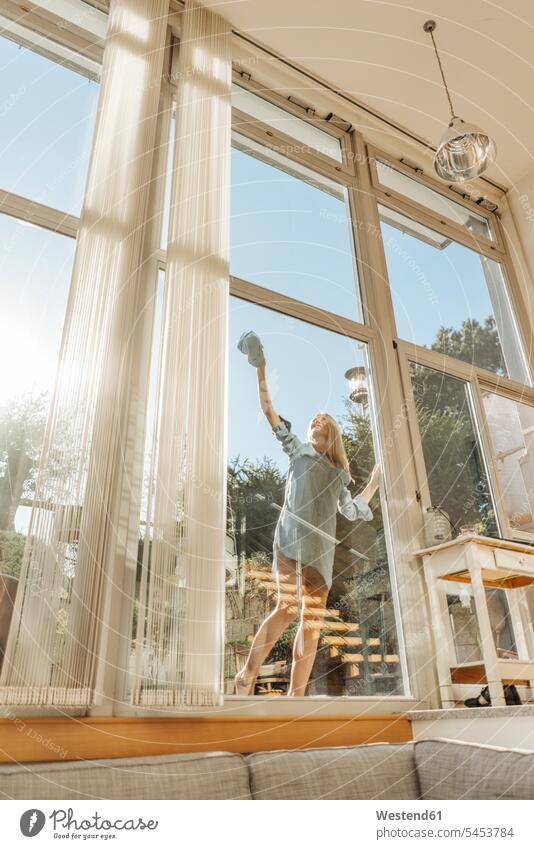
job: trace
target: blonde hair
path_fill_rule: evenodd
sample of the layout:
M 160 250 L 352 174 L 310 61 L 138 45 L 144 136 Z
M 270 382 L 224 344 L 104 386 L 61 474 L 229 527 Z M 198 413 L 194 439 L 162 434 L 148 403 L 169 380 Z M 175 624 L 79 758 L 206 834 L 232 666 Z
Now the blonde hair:
M 327 448 L 325 453 L 329 460 L 336 466 L 341 468 L 350 473 L 349 463 L 343 443 L 341 430 L 336 420 L 330 414 L 323 412 L 315 414 L 323 416 L 327 421 L 327 434 L 326 438 Z M 313 442 L 311 423 L 308 428 L 308 441 Z

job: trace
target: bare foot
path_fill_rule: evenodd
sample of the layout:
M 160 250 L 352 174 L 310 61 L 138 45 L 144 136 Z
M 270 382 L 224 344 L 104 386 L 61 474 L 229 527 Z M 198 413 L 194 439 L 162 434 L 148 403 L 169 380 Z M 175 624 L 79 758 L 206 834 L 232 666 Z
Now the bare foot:
M 235 695 L 242 696 L 246 696 L 253 695 L 256 679 L 257 676 L 247 677 L 242 669 L 235 677 Z

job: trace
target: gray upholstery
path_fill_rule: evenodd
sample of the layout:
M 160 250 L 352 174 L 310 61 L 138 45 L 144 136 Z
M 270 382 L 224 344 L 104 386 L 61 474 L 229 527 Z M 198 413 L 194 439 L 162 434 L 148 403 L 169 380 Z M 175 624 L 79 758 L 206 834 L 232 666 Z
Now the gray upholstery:
M 258 799 L 263 800 L 290 799 L 437 799 L 534 799 L 534 754 L 448 740 L 425 740 L 414 743 L 394 744 L 379 743 L 348 747 L 263 752 L 244 757 L 238 754 L 214 753 L 84 761 L 0 765 L 0 799 Z
M 418 799 L 419 793 L 412 744 L 393 745 L 385 743 L 347 747 L 266 752 L 250 755 L 247 759 L 250 771 L 251 791 L 253 799 L 367 799 Z
M 421 789 L 421 798 L 430 800 L 469 799 L 534 799 L 534 753 L 509 750 L 501 748 L 446 740 L 422 740 L 415 744 L 415 761 Z
M 17 765 L 0 765 L 0 799 L 178 799 L 250 799 L 249 780 L 245 760 L 240 754 L 208 753 L 100 760 L 25 764 Z

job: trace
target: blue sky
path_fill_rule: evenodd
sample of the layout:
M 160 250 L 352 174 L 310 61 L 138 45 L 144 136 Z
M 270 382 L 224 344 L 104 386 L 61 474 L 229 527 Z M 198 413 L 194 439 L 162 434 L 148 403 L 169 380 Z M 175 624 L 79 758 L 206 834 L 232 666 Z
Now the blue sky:
M 86 176 L 99 85 L 1 37 L 0 39 L 0 188 L 76 215 L 80 213 Z M 39 391 L 50 387 L 54 377 L 75 247 L 75 240 L 0 214 L 0 355 L 4 370 L 0 384 L 0 401 L 16 392 Z
M 0 187 L 39 202 L 73 214 L 80 214 L 99 88 L 97 84 L 4 38 L 0 38 L 0 111 L 2 132 L 0 140 Z
M 234 150 L 232 154 L 231 243 L 231 270 L 234 275 L 252 281 L 276 291 L 349 318 L 361 320 L 346 207 L 343 201 L 243 152 Z
M 454 242 L 440 250 L 387 224 L 382 224 L 382 231 L 398 334 L 402 338 L 428 347 L 434 342 L 439 326 L 458 328 L 466 318 L 476 318 L 481 322 L 493 312 L 479 256 L 473 251 Z

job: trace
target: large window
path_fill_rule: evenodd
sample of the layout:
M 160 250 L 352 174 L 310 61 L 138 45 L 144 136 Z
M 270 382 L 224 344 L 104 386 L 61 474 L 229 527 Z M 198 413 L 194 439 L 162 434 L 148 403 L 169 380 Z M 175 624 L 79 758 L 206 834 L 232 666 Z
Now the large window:
M 243 332 L 252 329 L 261 336 L 267 359 L 267 378 L 274 406 L 302 441 L 306 441 L 309 422 L 318 411 L 329 412 L 339 424 L 350 463 L 352 496 L 363 491 L 377 458 L 379 437 L 367 330 L 358 335 L 362 314 L 354 241 L 354 223 L 349 212 L 350 178 L 345 181 L 334 168 L 329 176 L 313 167 L 313 157 L 283 157 L 275 140 L 271 149 L 251 136 L 233 134 L 231 216 L 231 269 L 234 293 L 230 309 L 228 513 L 227 517 L 225 694 L 234 695 L 234 676 L 242 669 L 256 633 L 277 602 L 277 584 L 272 569 L 275 530 L 284 501 L 288 468 L 287 458 L 260 409 L 255 371 L 235 345 Z M 404 693 L 398 605 L 385 508 L 378 493 L 372 500 L 373 521 L 349 521 L 338 512 L 332 582 L 325 605 L 309 614 L 321 619 L 318 647 L 306 692 L 310 696 L 384 696 Z M 285 695 L 289 689 L 300 608 L 261 666 L 254 690 L 254 695 Z M 244 134 L 257 117 L 276 129 L 284 113 L 277 106 L 272 113 L 250 91 L 236 98 L 242 113 L 248 106 L 250 123 L 240 116 L 239 125 Z M 298 135 L 299 120 L 289 117 L 283 126 L 284 133 Z M 359 376 L 357 392 L 346 376 L 350 372 Z M 320 135 L 306 139 L 319 150 Z
M 438 190 L 407 174 L 406 167 L 375 159 L 375 192 L 381 231 L 381 244 L 385 261 L 401 366 L 407 376 L 403 389 L 413 397 L 411 426 L 424 506 L 440 507 L 450 518 L 452 536 L 469 527 L 487 536 L 513 536 L 534 541 L 530 495 L 529 443 L 532 414 L 531 374 L 512 290 L 509 261 L 503 250 L 497 220 L 449 197 L 445 188 Z
M 263 340 L 268 366 L 267 376 L 276 410 L 291 423 L 291 430 L 305 441 L 308 425 L 316 412 L 327 411 L 340 423 L 352 477 L 351 491 L 354 496 L 364 488 L 375 462 L 375 438 L 372 422 L 370 376 L 367 344 L 237 299 L 232 299 L 230 326 L 229 469 L 226 616 L 225 688 L 228 695 L 234 693 L 234 677 L 246 658 L 252 637 L 275 603 L 277 594 L 272 568 L 274 531 L 284 500 L 288 461 L 259 407 L 255 371 L 234 345 L 244 329 L 254 328 Z M 351 522 L 338 513 L 333 577 L 308 690 L 308 695 L 387 695 L 403 691 L 395 612 L 384 521 L 378 494 L 372 499 L 373 520 Z M 298 617 L 280 638 L 260 670 L 255 691 L 257 695 L 287 693 Z M 351 399 L 345 372 L 358 367 L 362 376 L 359 394 Z
M 323 408 L 338 419 L 350 458 L 355 493 L 362 488 L 374 462 L 380 436 L 373 413 L 373 391 L 352 401 L 345 375 L 350 367 L 359 367 L 364 385 L 373 386 L 369 339 L 344 338 L 335 322 L 362 321 L 361 282 L 357 276 L 353 235 L 355 223 L 349 214 L 350 182 L 313 170 L 313 156 L 285 159 L 275 142 L 272 149 L 261 143 L 241 117 L 233 142 L 232 179 L 231 268 L 235 280 L 230 326 L 229 471 L 226 600 L 225 693 L 234 693 L 234 676 L 243 665 L 256 632 L 276 602 L 276 584 L 271 570 L 274 531 L 284 496 L 287 462 L 259 408 L 254 371 L 234 346 L 242 331 L 254 328 L 262 337 L 268 357 L 268 377 L 275 407 L 302 439 L 311 416 Z M 375 162 L 375 179 L 370 181 L 382 234 L 377 242 L 372 226 L 358 227 L 360 240 L 367 239 L 371 262 L 379 262 L 378 246 L 386 263 L 390 299 L 373 303 L 374 323 L 386 335 L 394 324 L 401 370 L 381 378 L 397 382 L 410 397 L 408 424 L 416 451 L 409 461 L 424 479 L 422 508 L 432 503 L 448 515 L 453 536 L 470 527 L 489 537 L 507 535 L 502 506 L 503 491 L 507 493 L 505 516 L 528 531 L 531 520 L 526 452 L 528 408 L 507 420 L 523 422 L 507 440 L 514 443 L 506 480 L 500 456 L 508 450 L 489 444 L 497 426 L 491 421 L 488 394 L 481 405 L 476 375 L 527 385 L 531 383 L 497 222 L 487 212 L 452 198 L 450 193 L 385 162 Z M 403 693 L 395 573 L 388 541 L 387 518 L 375 504 L 373 521 L 347 528 L 339 516 L 333 580 L 307 695 L 381 695 Z M 266 659 L 256 682 L 255 695 L 287 693 L 296 625 L 292 622 Z M 465 590 L 452 588 L 448 601 L 456 631 L 458 656 L 477 655 L 478 639 Z M 513 635 L 509 634 L 505 595 L 496 594 L 491 604 L 503 651 L 514 651 Z M 255 116 L 253 94 L 241 96 L 241 111 Z M 256 117 L 275 128 L 279 110 L 268 115 L 262 108 Z M 397 503 L 394 521 L 403 524 L 403 511 Z M 388 391 L 385 385 L 377 386 L 378 395 Z
M 0 41 L 2 128 L 0 164 L 0 189 L 3 193 L 0 223 L 0 573 L 4 589 L 11 598 L 15 595 L 29 523 L 46 417 L 56 373 L 74 256 L 77 218 L 82 206 L 99 87 L 88 67 L 96 65 L 80 56 L 80 73 L 73 69 L 75 54 L 28 31 L 22 46 L 1 36 Z M 2 612 L 1 662 L 11 608 L 4 605 Z M 29 49 L 32 44 L 49 59 Z

